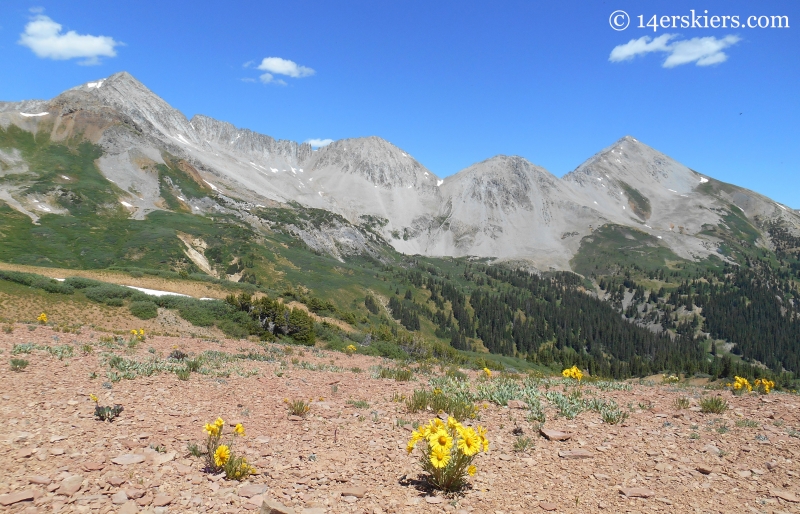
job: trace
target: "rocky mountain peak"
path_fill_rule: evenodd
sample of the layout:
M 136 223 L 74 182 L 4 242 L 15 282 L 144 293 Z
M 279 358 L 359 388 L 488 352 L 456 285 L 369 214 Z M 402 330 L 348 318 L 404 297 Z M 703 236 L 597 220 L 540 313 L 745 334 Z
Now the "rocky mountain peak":
M 310 167 L 314 170 L 320 170 L 331 167 L 335 167 L 346 173 L 361 175 L 378 187 L 387 188 L 407 188 L 428 189 L 437 187 L 438 178 L 406 152 L 385 140 L 374 136 L 369 137 L 338 140 L 317 150 L 312 158 Z

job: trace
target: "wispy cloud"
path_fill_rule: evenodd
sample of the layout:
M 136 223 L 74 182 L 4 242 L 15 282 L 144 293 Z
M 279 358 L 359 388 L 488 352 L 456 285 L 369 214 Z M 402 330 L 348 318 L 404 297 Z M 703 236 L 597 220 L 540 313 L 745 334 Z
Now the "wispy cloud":
M 279 75 L 283 75 L 295 78 L 307 77 L 313 75 L 316 71 L 308 67 L 301 66 L 290 60 L 283 59 L 278 57 L 268 57 L 263 59 L 261 63 L 257 68 L 260 70 Z
M 334 141 L 331 139 L 319 139 L 313 138 L 305 141 L 303 142 L 310 144 L 312 147 L 317 148 L 326 146 L 332 143 Z
M 84 65 L 95 65 L 100 63 L 100 57 L 116 57 L 115 47 L 123 44 L 107 36 L 80 35 L 73 30 L 62 34 L 62 25 L 56 22 L 47 16 L 40 14 L 32 18 L 21 35 L 18 43 L 31 49 L 38 57 L 59 60 L 66 60 L 76 58 L 84 58 L 79 64 Z
M 609 57 L 610 62 L 619 62 L 633 59 L 637 56 L 655 52 L 667 53 L 667 57 L 661 65 L 665 68 L 671 68 L 685 64 L 694 63 L 698 66 L 707 66 L 721 63 L 727 60 L 729 56 L 722 51 L 742 40 L 739 36 L 729 35 L 719 39 L 713 36 L 674 41 L 678 34 L 665 34 L 654 39 L 647 36 L 631 40 L 625 44 L 616 46 L 612 51 Z
M 309 67 L 299 65 L 293 61 L 277 57 L 268 57 L 263 59 L 255 68 L 264 72 L 259 77 L 260 83 L 286 86 L 288 82 L 276 76 L 282 76 L 292 78 L 301 78 L 310 76 L 315 74 L 315 70 Z M 255 61 L 248 61 L 243 64 L 244 69 L 254 67 Z

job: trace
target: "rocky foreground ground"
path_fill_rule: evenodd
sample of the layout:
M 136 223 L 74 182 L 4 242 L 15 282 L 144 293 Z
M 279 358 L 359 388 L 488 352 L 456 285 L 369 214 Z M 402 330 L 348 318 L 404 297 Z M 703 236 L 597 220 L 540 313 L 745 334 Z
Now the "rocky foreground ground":
M 486 403 L 477 422 L 489 429 L 490 451 L 477 457 L 478 474 L 470 479 L 471 488 L 451 497 L 437 494 L 422 486 L 416 454 L 408 456 L 405 449 L 413 422 L 425 422 L 436 413 L 408 413 L 398 397 L 427 386 L 429 376 L 419 369 L 408 383 L 371 377 L 371 367 L 397 365 L 380 359 L 314 349 L 240 341 L 219 342 L 152 336 L 132 347 L 87 329 L 75 334 L 18 324 L 0 332 L 0 422 L 5 430 L 0 440 L 0 512 L 259 512 L 265 500 L 279 512 L 315 513 L 449 512 L 502 513 L 527 512 L 800 512 L 800 396 L 781 393 L 739 396 L 683 384 L 665 385 L 632 380 L 630 390 L 603 390 L 588 382 L 582 386 L 586 396 L 613 399 L 631 414 L 623 424 L 608 425 L 592 410 L 567 420 L 547 401 L 545 430 L 567 433 L 544 438 L 538 425 L 527 421 L 525 406 L 513 401 L 510 407 Z M 234 445 L 259 471 L 242 484 L 202 472 L 202 460 L 188 454 L 187 443 L 204 440 L 202 426 L 220 416 L 229 427 L 241 422 L 248 433 Z M 143 366 L 134 370 L 135 379 L 110 380 L 106 363 L 112 353 L 137 362 L 163 361 L 175 348 L 192 356 L 214 350 L 203 374 L 193 372 L 186 381 L 165 370 L 142 377 Z M 111 423 L 96 420 L 90 394 L 98 395 L 100 405 L 122 404 L 125 411 Z M 724 414 L 705 414 L 697 406 L 701 396 L 720 394 L 731 404 Z M 306 417 L 290 417 L 284 399 L 314 399 Z M 24 371 L 10 371 L 11 357 L 29 361 Z M 530 437 L 530 448 L 514 451 L 518 437 Z M 272 361 L 235 358 L 248 353 L 271 356 Z M 688 396 L 690 408 L 680 410 L 674 401 Z M 29 353 L 12 352 L 15 344 L 28 344 Z

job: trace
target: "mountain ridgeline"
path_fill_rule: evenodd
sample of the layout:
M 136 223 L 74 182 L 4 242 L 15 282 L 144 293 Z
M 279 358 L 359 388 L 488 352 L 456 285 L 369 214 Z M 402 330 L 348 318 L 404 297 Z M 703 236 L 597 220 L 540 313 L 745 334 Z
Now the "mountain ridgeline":
M 622 138 L 561 179 L 518 156 L 495 156 L 442 180 L 405 151 L 378 137 L 343 139 L 314 151 L 308 144 L 280 140 L 201 115 L 188 119 L 127 73 L 77 86 L 50 100 L 0 103 L 0 261 L 48 267 L 127 270 L 133 273 L 165 273 L 178 278 L 227 282 L 270 301 L 233 296 L 210 322 L 231 335 L 339 341 L 354 337 L 366 347 L 409 356 L 436 355 L 453 359 L 494 355 L 517 359 L 517 365 L 558 367 L 576 364 L 596 375 L 623 377 L 670 371 L 721 376 L 770 374 L 787 384 L 800 369 L 800 214 L 761 195 L 696 172 L 631 137 Z M 340 319 L 356 332 L 338 332 L 273 303 L 278 296 L 304 303 L 310 311 Z

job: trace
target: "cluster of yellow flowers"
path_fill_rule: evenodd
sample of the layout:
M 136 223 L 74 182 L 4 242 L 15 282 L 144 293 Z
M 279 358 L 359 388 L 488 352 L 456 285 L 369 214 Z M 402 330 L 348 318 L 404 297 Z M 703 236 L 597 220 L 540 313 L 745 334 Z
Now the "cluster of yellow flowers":
M 224 471 L 227 478 L 231 479 L 240 480 L 252 474 L 258 473 L 256 468 L 248 464 L 245 457 L 238 457 L 232 452 L 231 448 L 232 444 L 220 444 L 225 421 L 219 416 L 213 423 L 206 423 L 203 428 L 207 435 L 206 448 L 206 468 L 210 471 L 215 472 Z M 233 430 L 233 437 L 245 437 L 245 430 L 242 424 L 236 424 Z
M 681 380 L 678 376 L 674 375 L 666 375 L 666 374 L 662 376 L 662 383 L 669 384 L 673 383 L 677 383 Z
M 41 324 L 47 324 L 48 320 L 47 314 L 43 312 L 37 317 L 37 321 Z
M 775 382 L 764 378 L 756 379 L 754 383 L 754 387 L 758 390 L 764 394 L 769 394 L 771 390 L 775 388 Z
M 752 385 L 750 383 L 745 377 L 734 376 L 735 380 L 733 383 L 727 383 L 726 386 L 733 389 L 734 394 L 742 394 L 745 390 L 748 392 L 752 392 L 754 388 L 758 391 L 764 394 L 768 394 L 775 388 L 775 382 L 765 378 L 756 379 Z
M 465 427 L 454 418 L 448 417 L 447 424 L 437 417 L 413 432 L 407 446 L 407 452 L 411 454 L 419 441 L 424 441 L 426 445 L 421 462 L 423 468 L 429 475 L 429 481 L 431 485 L 441 490 L 450 491 L 458 490 L 463 486 L 466 475 L 473 476 L 478 470 L 472 463 L 473 458 L 481 451 L 486 452 L 489 448 L 489 442 L 486 436 L 486 430 L 480 426 L 475 429 L 471 427 Z
M 735 380 L 734 383 L 727 383 L 726 386 L 732 388 L 735 393 L 740 393 L 745 391 L 750 392 L 752 391 L 752 386 L 748 380 L 743 377 L 735 376 Z
M 562 372 L 562 376 L 566 378 L 572 378 L 580 382 L 583 378 L 583 374 L 577 366 L 574 365 L 570 368 L 564 369 Z
M 492 371 L 489 369 L 485 367 L 482 371 L 483 371 L 485 378 L 490 379 L 492 376 Z
M 352 355 L 357 352 L 357 348 L 355 345 L 351 344 L 345 348 L 345 353 L 348 355 Z
M 143 329 L 135 330 L 137 329 L 133 329 L 130 331 L 131 335 L 131 339 L 133 340 L 140 341 L 144 341 L 145 339 L 145 333 Z

